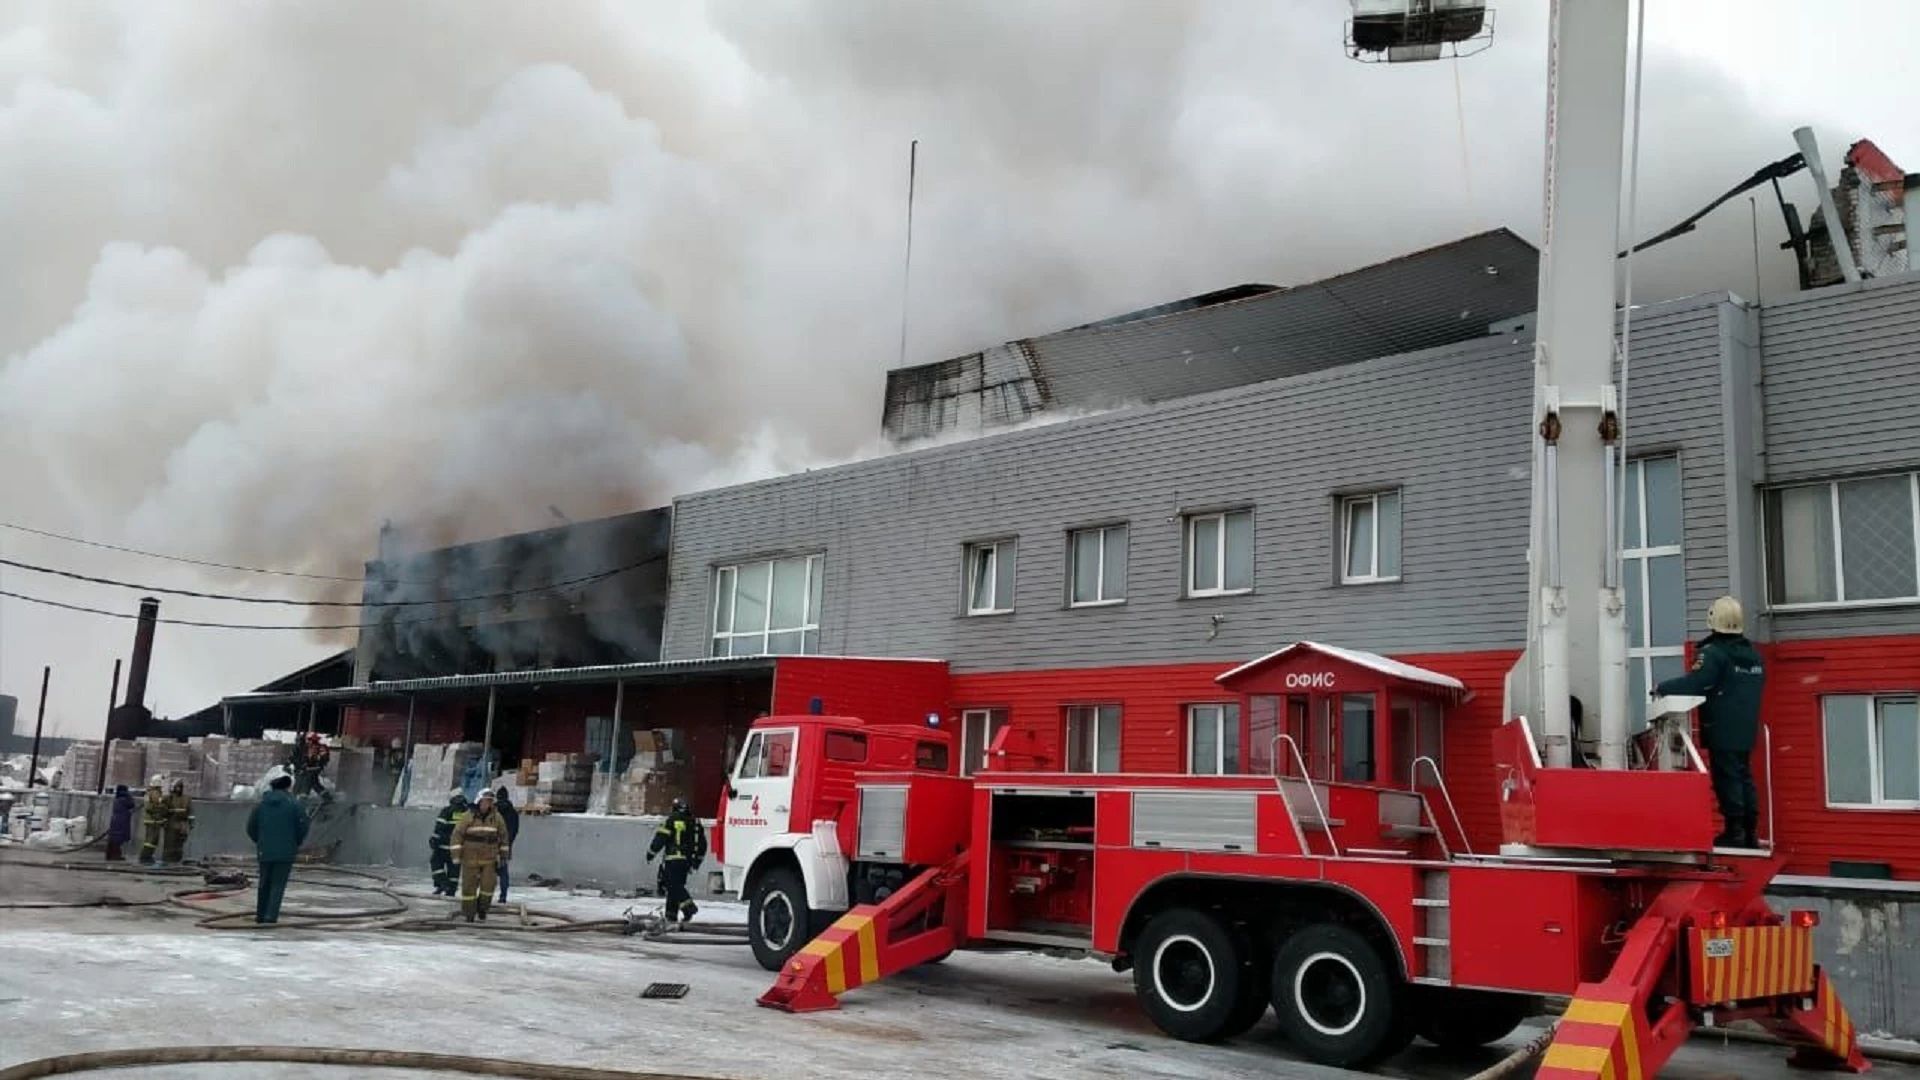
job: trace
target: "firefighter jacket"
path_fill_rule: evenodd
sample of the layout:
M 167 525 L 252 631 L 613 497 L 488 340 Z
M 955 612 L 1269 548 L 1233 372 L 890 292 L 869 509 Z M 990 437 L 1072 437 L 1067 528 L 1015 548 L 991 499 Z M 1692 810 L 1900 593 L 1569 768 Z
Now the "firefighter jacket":
M 1757 740 L 1765 675 L 1762 659 L 1754 645 L 1744 635 L 1713 633 L 1700 643 L 1691 672 L 1659 683 L 1654 691 L 1660 695 L 1705 696 L 1701 711 L 1702 741 L 1709 752 L 1720 751 L 1738 753 L 1751 752 Z
M 143 825 L 149 827 L 162 827 L 168 822 L 170 810 L 167 797 L 157 790 L 149 790 L 142 807 L 142 817 Z
M 167 820 L 169 827 L 176 833 L 183 836 L 189 833 L 192 823 L 191 799 L 185 792 L 170 794 L 166 797 Z
M 657 830 L 649 851 L 650 855 L 664 853 L 665 861 L 686 860 L 697 866 L 705 859 L 707 843 L 704 827 L 690 814 L 674 814 L 662 822 Z
M 484 813 L 478 810 L 471 811 L 454 829 L 449 848 L 450 857 L 467 864 L 496 862 L 507 857 L 510 849 L 510 842 L 505 821 L 496 808 Z
M 447 850 L 457 826 L 469 816 L 470 808 L 464 804 L 456 806 L 450 803 L 441 810 L 436 819 L 430 845 L 431 851 L 440 852 Z

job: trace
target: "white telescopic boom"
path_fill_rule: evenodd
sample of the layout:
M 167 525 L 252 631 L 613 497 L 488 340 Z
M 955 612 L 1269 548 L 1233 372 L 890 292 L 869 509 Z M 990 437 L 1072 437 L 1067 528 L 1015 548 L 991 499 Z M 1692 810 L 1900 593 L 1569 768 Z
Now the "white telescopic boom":
M 1626 634 L 1616 527 L 1619 427 L 1614 368 L 1615 276 L 1625 119 L 1630 0 L 1554 0 L 1550 23 L 1545 207 L 1536 343 L 1528 649 L 1509 681 L 1509 711 L 1535 723 L 1548 767 L 1571 764 L 1570 695 L 1582 700 L 1585 717 L 1598 719 L 1602 767 L 1625 768 L 1630 729 L 1625 674 Z

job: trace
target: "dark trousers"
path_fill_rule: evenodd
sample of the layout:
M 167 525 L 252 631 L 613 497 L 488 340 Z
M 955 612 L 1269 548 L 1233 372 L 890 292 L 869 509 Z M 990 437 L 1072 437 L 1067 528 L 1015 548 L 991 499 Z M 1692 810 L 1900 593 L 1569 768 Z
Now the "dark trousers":
M 430 865 L 436 892 L 450 894 L 454 893 L 455 883 L 453 863 L 445 848 L 437 848 L 432 851 Z
M 669 921 L 677 921 L 684 914 L 691 918 L 693 906 L 687 884 L 690 868 L 685 858 L 669 858 L 663 861 L 661 876 L 666 895 L 666 916 Z
M 263 861 L 258 863 L 259 875 L 256 905 L 256 922 L 263 923 L 276 923 L 293 866 L 291 861 Z
M 506 903 L 510 884 L 509 863 L 502 861 L 497 864 L 496 877 L 497 875 L 498 901 L 502 903 Z
M 106 846 L 106 861 L 125 861 L 124 846 L 124 841 L 120 841 L 109 839 Z
M 1721 815 L 1729 832 L 1742 829 L 1751 830 L 1757 825 L 1758 801 L 1751 769 L 1751 751 L 1709 750 L 1709 766 L 1711 779 Z

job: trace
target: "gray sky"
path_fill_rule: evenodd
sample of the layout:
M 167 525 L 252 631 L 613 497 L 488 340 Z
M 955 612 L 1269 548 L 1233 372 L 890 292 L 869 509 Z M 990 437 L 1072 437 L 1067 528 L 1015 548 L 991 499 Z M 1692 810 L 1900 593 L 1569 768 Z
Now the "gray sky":
M 1341 55 L 1338 0 L 1099 0 L 911 5 L 885 0 L 728 0 L 648 4 L 471 0 L 454 23 L 426 0 L 208 5 L 9 0 L 0 10 L 0 382 L 0 520 L 217 561 L 353 576 L 387 517 L 451 540 L 550 524 L 549 504 L 577 519 L 664 502 L 672 493 L 871 450 L 884 371 L 897 360 L 906 143 L 922 140 L 909 361 L 927 360 L 1240 281 L 1301 282 L 1501 224 L 1538 238 L 1546 4 L 1502 4 L 1493 49 L 1457 64 L 1361 66 Z M 1920 134 L 1893 57 L 1920 55 L 1920 27 L 1880 3 L 1689 2 L 1651 5 L 1639 232 L 1666 227 L 1766 162 L 1793 153 L 1792 128 L 1814 124 L 1830 166 L 1862 135 L 1920 170 Z M 0 687 L 31 712 L 41 664 L 55 665 L 51 730 L 91 735 L 103 721 L 112 663 L 130 644 L 131 624 L 0 601 Z M 177 716 L 323 655 L 329 643 L 310 633 L 161 629 L 149 704 Z M 1639 298 L 1754 286 L 1745 201 L 1639 265 Z M 339 599 L 316 584 L 199 571 L 0 531 L 6 557 L 175 587 Z M 0 569 L 0 588 L 131 612 L 138 594 Z M 248 622 L 301 622 L 298 612 L 169 598 L 163 615 Z M 1761 204 L 1767 294 L 1792 285 L 1776 212 Z

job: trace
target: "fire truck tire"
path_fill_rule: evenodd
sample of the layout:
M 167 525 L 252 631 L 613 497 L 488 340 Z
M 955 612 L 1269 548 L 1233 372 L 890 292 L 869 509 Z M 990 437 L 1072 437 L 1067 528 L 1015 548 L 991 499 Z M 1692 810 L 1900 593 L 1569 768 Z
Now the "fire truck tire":
M 1421 987 L 1414 997 L 1414 1027 L 1420 1037 L 1442 1049 L 1461 1051 L 1484 1047 L 1505 1038 L 1538 1010 L 1539 1001 L 1529 996 Z
M 807 904 L 807 895 L 803 879 L 796 869 L 779 865 L 761 877 L 749 900 L 748 937 L 754 956 L 766 971 L 776 972 L 812 938 L 815 921 Z
M 1239 956 L 1242 974 L 1238 1000 L 1221 1037 L 1229 1039 L 1244 1035 L 1263 1020 L 1271 1006 L 1271 988 L 1272 954 L 1243 926 L 1235 926 L 1233 933 Z
M 1296 1048 L 1315 1063 L 1346 1069 L 1363 1069 L 1405 1048 L 1413 1037 L 1402 990 L 1386 960 L 1367 938 L 1347 926 L 1325 923 L 1304 928 L 1288 937 L 1276 953 L 1271 976 L 1272 1001 L 1282 1030 Z
M 1188 908 L 1173 908 L 1154 916 L 1144 929 L 1135 948 L 1134 982 L 1141 1006 L 1153 1022 L 1168 1034 L 1185 1041 L 1214 1041 L 1227 1035 L 1241 1000 L 1245 973 L 1240 954 L 1228 930 L 1211 915 Z

